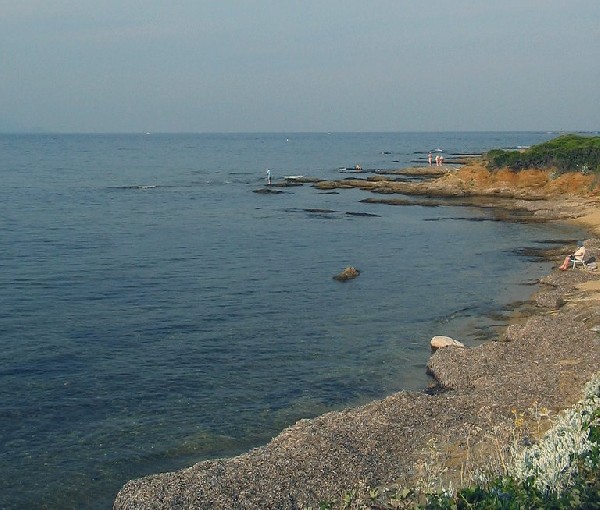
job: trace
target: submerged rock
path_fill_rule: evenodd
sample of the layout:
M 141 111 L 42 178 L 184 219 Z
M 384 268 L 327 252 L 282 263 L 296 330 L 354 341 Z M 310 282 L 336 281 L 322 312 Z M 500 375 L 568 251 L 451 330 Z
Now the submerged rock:
M 262 188 L 258 189 L 252 191 L 255 193 L 262 194 L 279 194 L 284 193 L 282 190 L 269 188 Z

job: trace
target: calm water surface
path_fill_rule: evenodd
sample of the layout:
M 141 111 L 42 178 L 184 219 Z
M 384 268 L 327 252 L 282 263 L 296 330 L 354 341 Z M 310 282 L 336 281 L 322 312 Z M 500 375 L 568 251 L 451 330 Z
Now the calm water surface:
M 497 223 L 483 210 L 460 208 L 393 207 L 359 202 L 370 195 L 357 189 L 325 194 L 307 185 L 270 196 L 251 192 L 264 186 L 266 168 L 270 168 L 275 182 L 289 174 L 341 179 L 340 168 L 389 169 L 423 163 L 427 150 L 442 148 L 447 155 L 534 144 L 553 137 L 544 133 L 411 133 L 323 134 L 155 135 L 0 135 L 0 221 L 2 240 L 0 303 L 0 473 L 0 508 L 110 508 L 117 491 L 129 479 L 160 471 L 178 469 L 203 459 L 239 453 L 262 444 L 298 419 L 374 399 L 402 389 L 422 390 L 428 383 L 425 373 L 431 335 L 448 333 L 473 346 L 487 337 L 503 322 L 497 313 L 534 291 L 530 284 L 551 268 L 546 262 L 522 257 L 520 248 L 546 246 L 548 241 L 576 239 L 581 233 L 562 226 Z M 331 278 L 349 264 L 362 270 L 360 278 L 342 285 Z

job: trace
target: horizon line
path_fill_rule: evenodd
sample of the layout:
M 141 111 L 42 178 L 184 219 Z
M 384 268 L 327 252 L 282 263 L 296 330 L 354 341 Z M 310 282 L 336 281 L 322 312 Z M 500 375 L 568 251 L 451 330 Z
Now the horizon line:
M 410 130 L 388 131 L 389 130 L 375 131 L 370 130 L 364 131 L 354 131 L 350 130 L 346 131 L 158 131 L 154 132 L 148 131 L 50 131 L 39 129 L 33 129 L 31 130 L 0 130 L 0 135 L 139 135 L 143 136 L 162 135 L 246 135 L 299 134 L 410 134 L 447 133 L 534 133 L 557 134 L 573 133 L 594 134 L 600 133 L 600 131 L 594 130 L 546 130 L 542 129 L 530 130 L 433 130 Z

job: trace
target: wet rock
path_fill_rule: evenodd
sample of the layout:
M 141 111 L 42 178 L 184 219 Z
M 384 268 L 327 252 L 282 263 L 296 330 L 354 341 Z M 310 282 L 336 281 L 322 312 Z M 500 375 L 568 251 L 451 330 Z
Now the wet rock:
M 334 276 L 333 279 L 340 281 L 345 281 L 356 278 L 360 275 L 360 271 L 354 267 L 350 266 L 345 268 L 342 272 Z
M 262 188 L 255 190 L 253 190 L 254 193 L 263 194 L 278 194 L 285 193 L 281 190 L 275 189 L 268 187 L 270 188 Z
M 371 217 L 380 217 L 379 215 L 371 213 L 361 212 L 354 212 L 348 211 L 347 210 L 346 215 L 352 216 Z

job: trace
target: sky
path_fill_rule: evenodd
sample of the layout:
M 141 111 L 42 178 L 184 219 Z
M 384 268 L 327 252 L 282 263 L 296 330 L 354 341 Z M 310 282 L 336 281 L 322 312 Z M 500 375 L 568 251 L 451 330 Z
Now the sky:
M 600 131 L 600 0 L 369 0 L 25 0 L 0 0 L 0 131 L 119 132 L 490 131 Z

